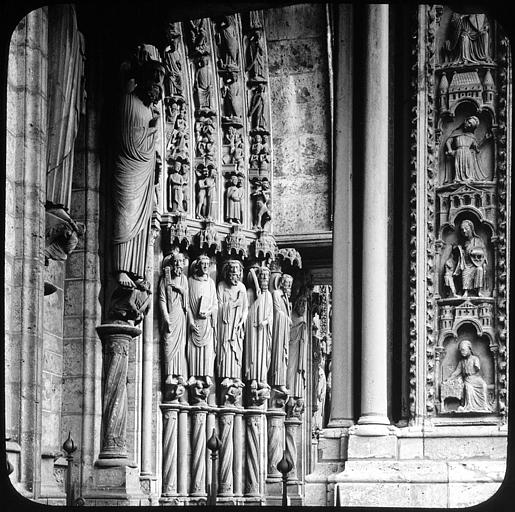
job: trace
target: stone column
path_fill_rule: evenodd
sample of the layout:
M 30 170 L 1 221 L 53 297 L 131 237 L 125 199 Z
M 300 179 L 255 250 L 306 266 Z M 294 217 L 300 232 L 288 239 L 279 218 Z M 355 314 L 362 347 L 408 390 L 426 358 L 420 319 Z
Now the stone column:
M 233 436 L 235 412 L 221 408 L 219 415 L 219 435 L 221 443 L 219 458 L 219 466 L 218 495 L 225 497 L 233 497 L 233 490 L 234 475 L 233 471 L 234 449 L 234 436 Z
M 234 446 L 233 457 L 233 494 L 237 497 L 243 495 L 243 482 L 244 478 L 243 471 L 243 462 L 244 452 L 243 447 L 244 443 L 243 420 L 243 416 L 241 412 L 237 412 L 234 417 L 233 434 L 233 442 Z
M 128 458 L 126 429 L 128 405 L 127 400 L 127 382 L 129 345 L 133 338 L 141 334 L 141 330 L 136 327 L 124 324 L 104 324 L 96 328 L 102 341 L 103 347 L 103 399 L 102 422 L 103 435 L 101 451 L 99 455 L 99 460 L 106 459 L 111 462 L 99 465 L 116 465 L 121 466 L 133 464 Z
M 207 497 L 206 486 L 206 423 L 207 411 L 199 407 L 191 407 L 192 426 L 191 431 L 191 467 L 190 471 L 191 479 L 191 496 L 198 497 Z
M 267 482 L 280 482 L 283 477 L 277 468 L 277 464 L 281 459 L 283 455 L 284 445 L 284 430 L 285 412 L 281 410 L 272 410 L 267 411 L 267 436 L 268 440 L 267 447 L 267 474 L 266 478 Z
M 352 86 L 353 82 L 352 13 L 353 5 L 338 5 L 338 25 L 339 29 L 337 78 L 336 76 L 335 143 L 334 208 L 333 241 L 333 300 L 334 314 L 332 320 L 333 337 L 332 358 L 332 388 L 339 391 L 331 396 L 329 427 L 345 427 L 353 424 L 354 415 L 353 410 L 353 304 L 352 215 L 352 176 L 353 166 L 352 147 L 353 105 Z
M 177 406 L 166 406 L 162 405 L 163 419 L 163 436 L 162 467 L 162 495 L 168 497 L 177 495 L 177 449 L 178 411 Z
M 301 424 L 301 420 L 297 418 L 288 418 L 285 422 L 285 446 L 288 453 L 293 464 L 293 468 L 288 474 L 288 483 L 298 483 L 298 452 L 297 448 L 298 444 L 298 432 Z
M 177 470 L 178 474 L 177 483 L 177 488 L 179 496 L 188 496 L 188 476 L 189 472 L 188 457 L 189 444 L 188 427 L 188 410 L 189 406 L 182 406 L 179 413 L 178 434 L 178 438 L 180 441 L 178 445 Z
M 363 213 L 362 296 L 362 364 L 361 387 L 361 413 L 356 434 L 367 435 L 388 435 L 387 398 L 387 330 L 388 226 L 388 71 L 389 60 L 388 35 L 389 6 L 381 4 L 366 6 L 366 22 L 365 45 L 367 52 L 364 73 L 365 94 L 364 103 L 364 132 L 363 136 L 364 178 Z M 338 389 L 335 384 L 333 389 Z
M 262 487 L 261 476 L 261 445 L 262 427 L 261 429 L 263 411 L 250 409 L 246 411 L 246 475 L 245 496 L 261 498 Z

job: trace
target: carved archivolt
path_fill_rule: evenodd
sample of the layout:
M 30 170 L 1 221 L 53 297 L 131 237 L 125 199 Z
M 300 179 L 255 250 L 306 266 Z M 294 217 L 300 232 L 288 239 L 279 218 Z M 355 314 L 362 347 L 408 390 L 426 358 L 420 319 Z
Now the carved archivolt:
M 426 88 L 425 97 L 427 122 L 425 179 L 426 297 L 425 311 L 426 321 L 426 414 L 431 416 L 498 415 L 503 419 L 506 413 L 506 198 L 506 142 L 507 63 L 506 40 L 500 35 L 500 28 L 484 14 L 466 14 L 435 6 L 425 8 L 425 50 Z M 411 415 L 415 412 L 414 378 L 410 383 Z M 414 373 L 414 347 L 411 345 L 410 356 L 412 362 L 410 375 Z M 412 185 L 412 215 L 416 207 L 415 189 Z M 416 325 L 416 311 L 412 308 L 411 329 Z

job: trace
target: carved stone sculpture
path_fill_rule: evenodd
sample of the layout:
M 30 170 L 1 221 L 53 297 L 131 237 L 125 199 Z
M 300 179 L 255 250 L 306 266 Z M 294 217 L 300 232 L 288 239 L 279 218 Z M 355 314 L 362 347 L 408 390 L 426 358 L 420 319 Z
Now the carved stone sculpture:
M 293 279 L 289 274 L 283 274 L 280 279 L 279 284 L 279 289 L 272 291 L 273 305 L 273 323 L 272 346 L 271 365 L 269 371 L 269 383 L 281 393 L 285 394 L 289 394 L 287 387 L 287 376 L 288 352 L 290 336 L 291 320 L 291 309 L 289 300 Z
M 462 297 L 475 296 L 483 296 L 484 294 L 487 261 L 486 250 L 483 240 L 475 233 L 473 222 L 467 219 L 461 222 L 460 229 L 462 237 L 462 241 L 453 252 L 457 255 L 452 254 L 446 262 L 445 267 L 444 279 L 446 284 L 450 287 L 452 295 L 456 296 L 455 276 L 460 276 L 463 293 Z
M 222 266 L 222 280 L 218 285 L 217 291 L 218 303 L 218 338 L 217 349 L 218 375 L 222 380 L 222 387 L 227 389 L 233 386 L 241 388 L 242 380 L 243 346 L 244 331 L 248 313 L 248 305 L 246 289 L 241 280 L 243 268 L 239 260 L 229 260 Z
M 271 220 L 271 213 L 268 204 L 270 200 L 270 190 L 269 192 L 270 185 L 269 181 L 266 177 L 261 179 L 257 178 L 253 179 L 253 185 L 254 189 L 251 193 L 251 196 L 254 202 L 253 221 L 253 228 L 258 229 L 265 229 Z
M 196 401 L 205 400 L 214 375 L 215 339 L 216 333 L 217 301 L 215 283 L 208 275 L 210 264 L 209 256 L 201 255 L 191 266 L 192 276 L 188 279 L 189 293 L 189 327 L 187 347 L 187 353 L 188 367 L 190 378 L 188 383 L 192 386 L 192 393 Z
M 290 333 L 287 374 L 287 384 L 295 400 L 303 398 L 306 385 L 306 348 L 307 338 L 306 305 L 307 299 L 305 295 L 300 295 L 296 301 L 292 313 L 292 323 Z
M 254 90 L 249 108 L 248 114 L 251 120 L 251 125 L 252 129 L 267 130 L 267 123 L 265 117 L 265 101 L 264 97 L 265 91 L 265 86 L 262 84 L 258 84 L 254 89 Z
M 461 127 L 462 133 L 450 136 L 445 143 L 446 155 L 452 157 L 454 161 L 454 178 L 456 182 L 479 181 L 484 181 L 487 177 L 481 168 L 478 158 L 478 154 L 481 146 L 486 139 L 479 144 L 478 143 L 474 133 L 479 125 L 479 119 L 475 116 L 471 116 L 466 118 Z
M 226 202 L 225 221 L 241 224 L 243 220 L 243 207 L 242 202 L 244 194 L 243 183 L 243 177 L 238 173 L 234 172 L 231 175 L 226 192 Z
M 458 348 L 461 358 L 455 370 L 444 383 L 446 383 L 458 378 L 462 379 L 463 389 L 463 403 L 458 408 L 457 412 L 490 412 L 492 411 L 488 401 L 487 387 L 486 383 L 480 374 L 481 367 L 479 357 L 473 354 L 472 349 L 472 343 L 465 339 L 459 342 Z
M 190 25 L 192 44 L 192 54 L 200 55 L 204 55 L 208 54 L 208 44 L 206 30 L 203 19 L 190 20 Z
M 258 133 L 254 135 L 250 150 L 251 155 L 250 156 L 250 169 L 259 169 L 261 151 L 263 147 L 262 142 L 262 135 Z
M 166 257 L 163 263 L 163 273 L 159 286 L 159 302 L 161 317 L 161 337 L 164 348 L 164 365 L 165 385 L 171 390 L 171 399 L 180 398 L 184 395 L 186 381 L 188 377 L 186 354 L 186 326 L 187 310 L 189 306 L 188 281 L 182 272 L 184 263 L 184 256 L 178 251 Z
M 196 149 L 196 153 L 198 157 L 202 157 L 206 160 L 212 160 L 214 155 L 215 129 L 213 118 L 208 114 L 200 113 L 196 122 L 195 123 Z
M 170 133 L 169 141 L 167 145 L 167 149 L 169 152 L 169 158 L 173 159 L 178 158 L 187 159 L 189 155 L 189 136 L 187 128 L 186 114 L 184 112 L 182 108 L 177 113 L 170 114 L 172 115 L 171 120 L 173 120 L 173 128 Z M 177 103 L 173 103 L 172 106 L 177 105 Z
M 219 31 L 216 35 L 216 39 L 220 49 L 219 68 L 224 69 L 238 69 L 238 63 L 239 50 L 238 39 L 238 34 L 236 24 L 236 19 L 234 15 L 228 15 L 223 17 L 222 21 L 219 24 Z
M 75 222 L 62 208 L 51 208 L 46 211 L 45 219 L 46 223 L 45 236 L 45 262 L 47 265 L 49 259 L 60 261 L 66 260 L 69 254 L 75 249 L 80 237 L 82 237 L 85 231 L 84 224 Z
M 185 162 L 180 158 L 178 158 L 173 161 L 169 159 L 168 168 L 167 188 L 168 204 L 168 210 L 173 213 L 176 213 L 186 211 L 185 204 L 185 197 L 184 192 L 188 182 L 188 176 L 183 168 Z
M 238 76 L 237 73 L 225 73 L 223 76 L 223 84 L 221 90 L 221 96 L 223 100 L 222 111 L 225 119 L 236 120 L 241 120 L 241 101 L 239 89 L 239 85 L 237 80 Z
M 169 44 L 164 51 L 164 60 L 166 72 L 165 83 L 165 95 L 168 96 L 183 97 L 182 70 L 180 48 L 180 40 L 181 34 L 178 27 L 179 23 L 170 23 L 167 32 L 167 37 Z
M 489 25 L 488 20 L 485 14 L 462 14 L 455 12 L 451 18 L 449 28 L 449 39 L 445 41 L 445 45 L 444 49 L 448 62 L 455 64 L 477 64 L 491 61 L 490 53 L 489 32 Z
M 213 205 L 216 194 L 216 172 L 212 164 L 204 165 L 202 164 L 198 166 L 196 171 L 197 177 L 196 217 L 208 219 L 212 218 L 213 210 Z
M 256 293 L 256 298 L 249 308 L 246 331 L 246 338 L 245 377 L 250 383 L 251 395 L 255 403 L 262 395 L 261 390 L 269 390 L 267 379 L 268 370 L 270 363 L 272 346 L 273 302 L 272 295 L 269 289 L 270 270 L 266 267 L 260 267 L 257 272 L 251 268 L 250 273 L 251 278 L 254 282 Z
M 231 163 L 235 165 L 235 171 L 239 172 L 243 170 L 244 158 L 244 150 L 243 141 L 241 133 L 237 131 L 235 127 L 231 125 L 229 125 L 225 133 L 224 138 L 224 143 L 229 145 L 229 158 L 224 160 L 224 163 Z
M 250 74 L 251 79 L 259 81 L 261 80 L 265 80 L 265 58 L 263 44 L 262 33 L 259 29 L 253 31 L 249 36 L 249 43 L 247 57 L 247 64 L 246 71 Z
M 155 106 L 163 93 L 161 84 L 164 74 L 163 66 L 157 61 L 147 60 L 142 67 L 138 84 L 133 92 L 129 92 L 124 95 L 121 108 L 119 147 L 112 179 L 112 193 L 114 220 L 113 237 L 113 268 L 117 282 L 121 287 L 132 288 L 136 287 L 136 282 L 144 278 L 145 272 L 148 235 L 153 205 L 154 186 L 156 178 L 156 151 L 155 146 L 158 120 L 160 115 L 159 111 Z
M 201 56 L 196 61 L 196 68 L 194 80 L 194 87 L 196 103 L 196 107 L 201 110 L 206 110 L 210 111 L 214 108 L 213 99 L 213 79 L 209 63 L 209 58 L 206 56 Z

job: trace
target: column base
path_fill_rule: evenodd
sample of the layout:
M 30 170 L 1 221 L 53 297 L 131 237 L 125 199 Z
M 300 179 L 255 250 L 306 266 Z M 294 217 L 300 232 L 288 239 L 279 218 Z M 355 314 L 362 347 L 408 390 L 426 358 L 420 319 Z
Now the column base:
M 349 433 L 359 436 L 386 436 L 391 433 L 390 422 L 387 416 L 379 415 L 364 415 L 359 418 L 357 425 L 356 425 L 349 429 Z

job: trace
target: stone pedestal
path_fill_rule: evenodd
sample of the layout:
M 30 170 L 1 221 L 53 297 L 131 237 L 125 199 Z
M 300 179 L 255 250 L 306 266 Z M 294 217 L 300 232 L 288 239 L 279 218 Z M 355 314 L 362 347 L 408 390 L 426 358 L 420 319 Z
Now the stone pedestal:
M 102 341 L 103 351 L 103 396 L 102 427 L 103 431 L 102 446 L 98 459 L 108 461 L 103 466 L 132 465 L 128 458 L 126 433 L 127 413 L 127 382 L 129 343 L 142 332 L 139 328 L 125 324 L 104 324 L 96 328 Z
M 277 467 L 277 466 L 283 455 L 285 431 L 285 411 L 271 409 L 266 412 L 267 420 L 267 474 L 266 478 L 267 484 L 267 488 L 269 488 L 268 484 L 281 481 L 282 476 Z

